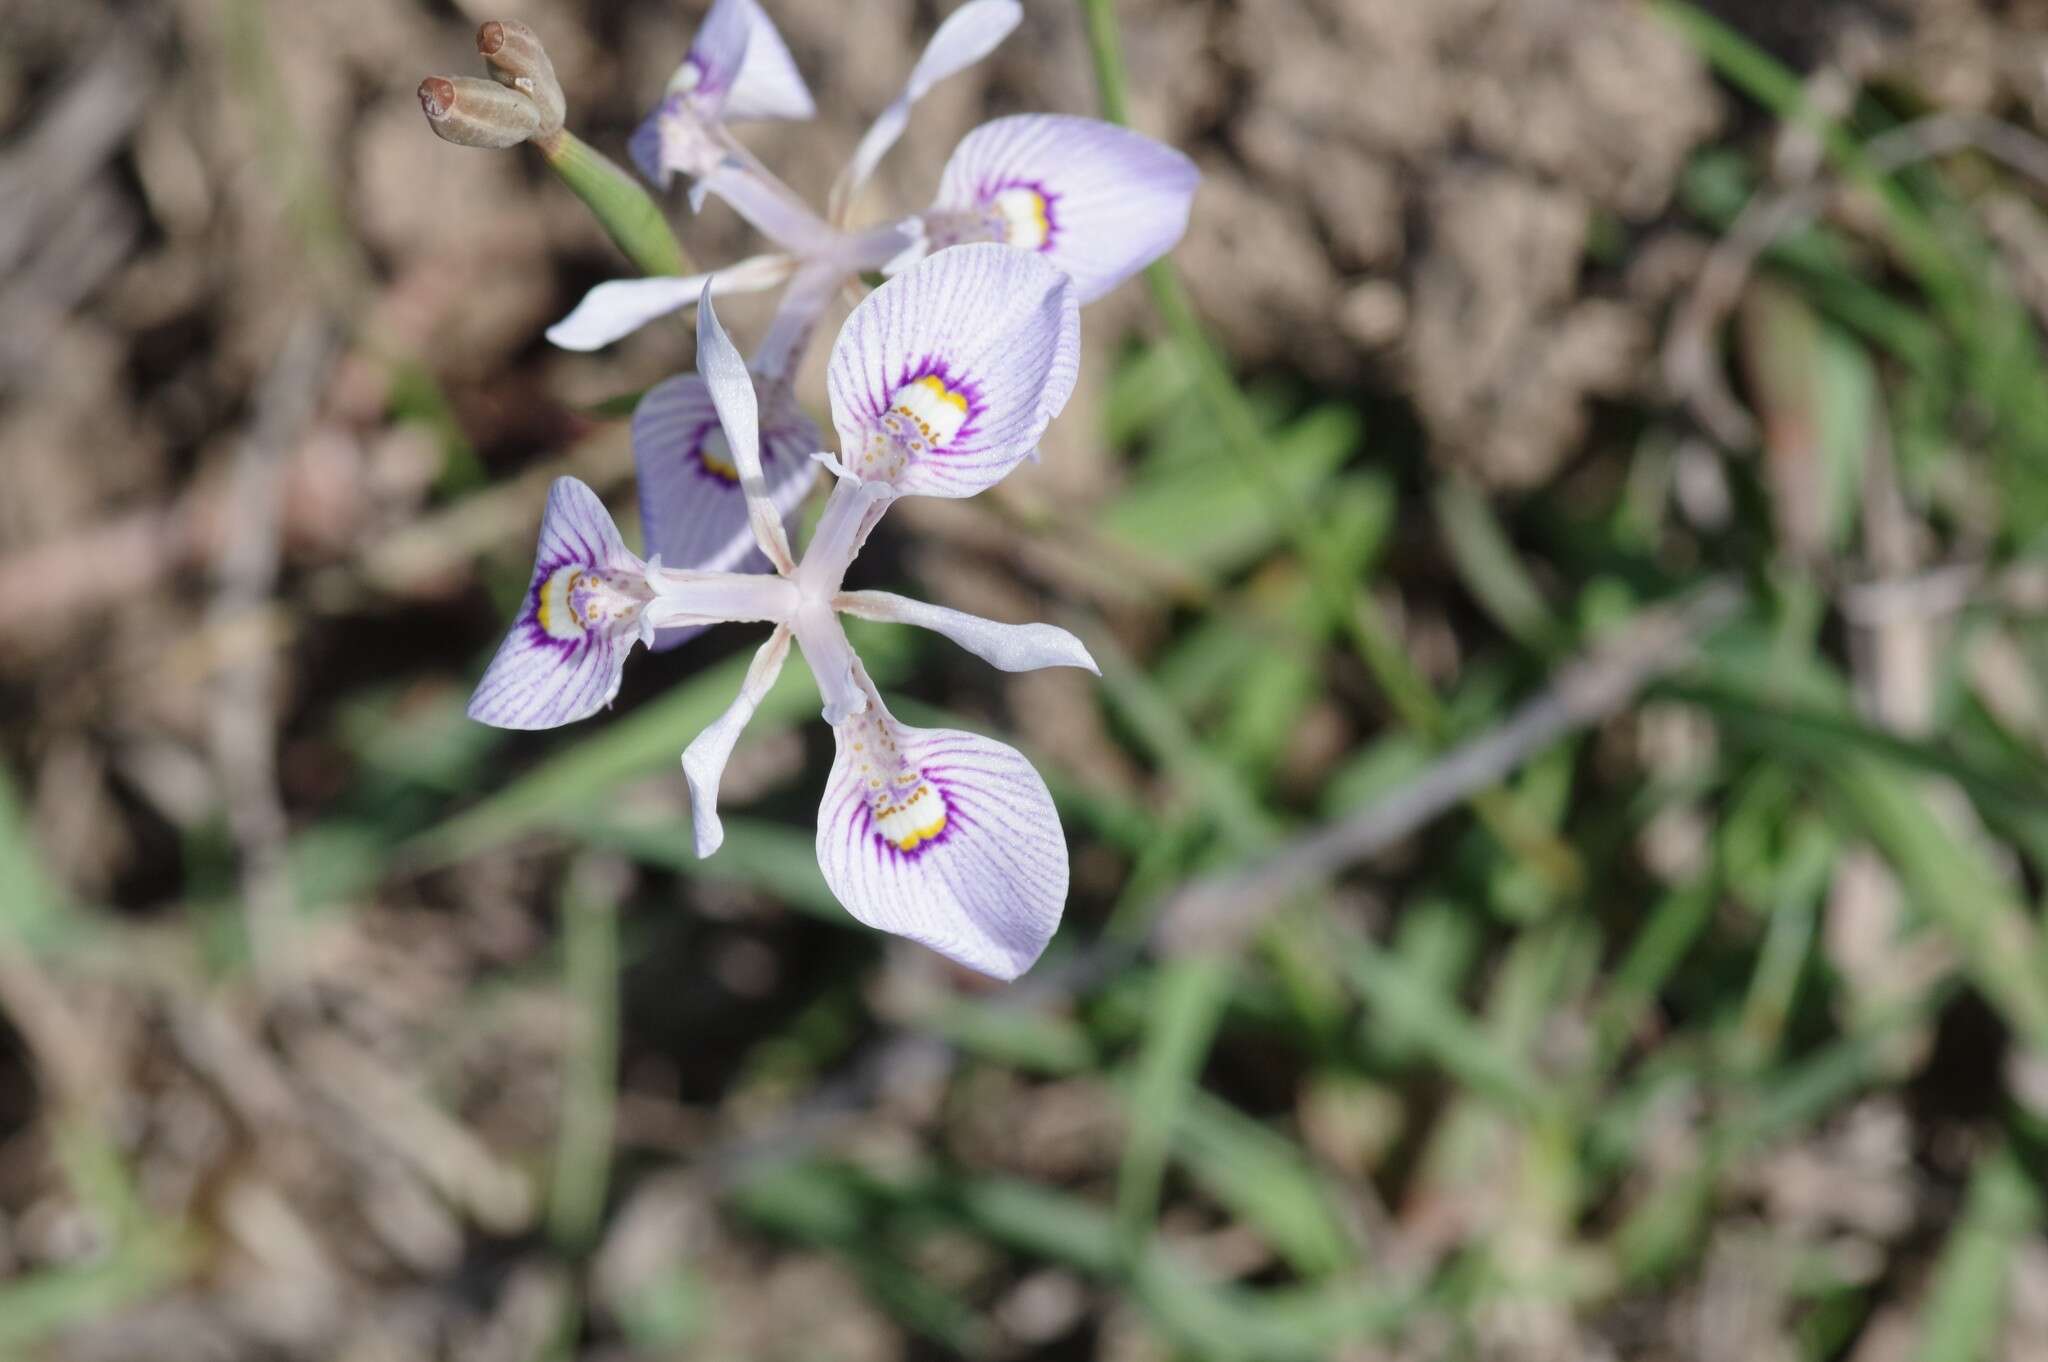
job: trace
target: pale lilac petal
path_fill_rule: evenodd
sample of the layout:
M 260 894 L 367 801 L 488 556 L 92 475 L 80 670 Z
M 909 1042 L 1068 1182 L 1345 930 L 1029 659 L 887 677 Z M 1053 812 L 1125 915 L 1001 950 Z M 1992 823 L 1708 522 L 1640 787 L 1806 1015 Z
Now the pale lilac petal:
M 752 368 L 760 375 L 787 380 L 793 379 L 820 321 L 849 275 L 833 261 L 813 262 L 804 264 L 793 277 L 756 349 Z M 822 442 L 812 452 L 823 451 Z
M 1023 14 L 1018 0 L 971 0 L 948 16 L 936 31 L 914 67 L 902 93 L 878 117 L 863 138 L 830 195 L 828 217 L 835 222 L 843 221 L 850 201 L 905 130 L 911 107 L 940 81 L 982 60 L 1017 26 Z
M 698 365 L 716 409 L 747 506 L 748 519 L 757 543 L 777 572 L 787 573 L 795 569 L 782 519 L 768 490 L 761 459 L 759 409 L 753 381 L 741 356 L 718 321 L 708 287 L 698 307 Z
M 1068 631 L 1046 623 L 1008 624 L 885 592 L 863 591 L 838 594 L 833 603 L 841 612 L 872 620 L 909 624 L 938 633 L 1002 671 L 1021 672 L 1059 666 L 1077 667 L 1100 676 L 1099 670 L 1083 643 Z
M 1068 855 L 1058 818 L 1044 782 L 1020 753 L 998 741 L 961 731 L 917 729 L 897 723 L 877 704 L 866 713 L 835 726 L 837 753 L 820 814 L 816 851 L 828 886 L 853 916 L 864 924 L 917 941 L 969 968 L 1003 980 L 1016 978 L 1036 960 L 1058 926 L 1068 887 Z
M 696 852 L 700 858 L 712 856 L 722 843 L 723 833 L 716 806 L 720 778 L 740 734 L 779 675 L 790 649 L 791 636 L 788 628 L 778 627 L 754 657 L 737 696 L 727 710 L 691 742 L 681 758 L 690 797 Z
M 648 181 L 666 190 L 679 167 L 669 164 L 665 151 L 664 119 L 674 116 L 675 107 L 667 98 L 638 124 L 628 138 L 627 147 L 630 159 Z
M 729 123 L 756 120 L 803 120 L 815 117 L 815 105 L 806 85 L 778 30 L 755 0 L 741 0 L 750 29 L 743 60 L 727 94 L 723 114 Z
M 608 513 L 594 493 L 580 481 L 564 477 L 554 481 L 543 517 L 533 577 L 510 632 L 483 675 L 467 709 L 471 718 L 500 727 L 518 729 L 550 728 L 590 716 L 610 703 L 617 692 L 626 656 L 643 635 L 640 614 L 650 593 L 643 580 L 644 564 L 625 547 Z
M 694 179 L 710 173 L 731 150 L 732 138 L 723 125 L 688 94 L 671 91 L 637 128 L 628 140 L 628 152 L 643 174 L 660 188 L 667 190 L 677 172 Z M 695 69 L 686 63 L 682 75 Z
M 828 389 L 843 462 L 858 478 L 890 482 L 899 492 L 954 497 L 971 495 L 995 483 L 1030 452 L 1073 390 L 1079 357 L 1078 303 L 1066 273 L 1037 255 L 985 242 L 941 251 L 881 285 L 855 309 L 837 338 L 828 371 Z
M 752 257 L 712 273 L 687 276 L 667 276 L 609 281 L 591 289 L 569 315 L 546 330 L 547 340 L 563 349 L 592 352 L 625 336 L 650 321 L 696 303 L 708 283 L 715 297 L 773 288 L 791 275 L 796 265 L 787 255 L 772 254 Z
M 714 195 L 728 203 L 748 223 L 783 250 L 804 259 L 820 259 L 836 255 L 841 247 L 842 235 L 827 225 L 812 209 L 762 167 L 737 153 L 727 155 L 691 188 L 692 211 L 700 211 L 703 198 Z
M 631 427 L 646 550 L 669 568 L 768 572 L 750 530 L 746 500 L 707 383 L 692 372 L 668 379 L 648 391 L 635 409 Z M 763 416 L 761 460 L 765 487 L 785 530 L 816 478 L 812 456 L 824 437 L 789 395 L 786 383 L 771 387 Z M 657 649 L 683 641 L 666 630 L 656 640 Z
M 714 0 L 692 42 L 685 61 L 670 82 L 671 93 L 685 93 L 710 117 L 717 117 L 745 66 L 757 30 L 753 20 L 757 7 L 749 0 Z
M 1091 302 L 1170 250 L 1183 234 L 1199 174 L 1191 161 L 1173 148 L 1117 125 L 1083 117 L 1026 115 L 995 120 L 968 133 L 947 163 L 933 209 L 926 217 L 928 243 L 933 250 L 963 240 L 994 240 L 1040 252 L 1074 277 L 1080 303 Z

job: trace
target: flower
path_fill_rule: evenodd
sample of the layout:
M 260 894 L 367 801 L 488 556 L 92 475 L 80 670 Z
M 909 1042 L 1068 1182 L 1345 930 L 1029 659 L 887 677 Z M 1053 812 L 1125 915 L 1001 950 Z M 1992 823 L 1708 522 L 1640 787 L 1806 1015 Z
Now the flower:
M 936 83 L 983 58 L 1015 27 L 1022 14 L 1015 0 L 971 0 L 941 23 L 897 99 L 875 120 L 833 188 L 823 220 L 720 129 L 725 155 L 701 152 L 701 117 L 679 105 L 691 131 L 666 135 L 681 151 L 658 162 L 661 181 L 677 169 L 694 177 L 693 205 L 707 193 L 721 196 L 780 249 L 705 275 L 613 281 L 598 285 L 547 335 L 556 345 L 575 350 L 599 349 L 653 319 L 691 304 L 708 283 L 717 295 L 790 285 L 783 308 L 786 330 L 803 336 L 841 285 L 865 271 L 896 272 L 935 250 L 970 242 L 993 241 L 1040 253 L 1074 277 L 1081 303 L 1093 301 L 1172 248 L 1184 231 L 1198 172 L 1182 153 L 1128 129 L 1089 118 L 1026 114 L 995 120 L 967 134 L 943 168 L 935 201 L 918 215 L 854 231 L 845 226 L 854 196 L 905 129 L 911 106 Z
M 629 139 L 629 152 L 646 177 L 665 188 L 676 172 L 700 178 L 738 147 L 725 127 L 727 121 L 807 120 L 816 114 L 812 98 L 778 31 L 755 0 L 715 0 L 685 57 L 668 83 L 663 100 Z
M 980 734 L 907 726 L 892 716 L 844 634 L 841 614 L 932 628 L 1003 670 L 1095 665 L 1077 638 L 1048 624 L 1008 625 L 882 592 L 843 590 L 847 570 L 884 511 L 898 495 L 969 496 L 993 484 L 1030 453 L 1073 389 L 1078 365 L 1078 307 L 1071 279 L 1044 259 L 983 242 L 939 253 L 884 284 L 854 309 L 832 350 L 828 387 L 840 453 L 815 455 L 839 476 L 803 558 L 794 557 L 762 462 L 763 414 L 751 373 L 718 322 L 707 284 L 698 312 L 700 383 L 715 415 L 756 548 L 774 570 L 755 573 L 664 566 L 630 553 L 595 494 L 574 479 L 559 479 L 551 491 L 532 578 L 518 617 L 471 700 L 471 717 L 510 728 L 550 727 L 594 714 L 615 696 L 627 654 L 667 629 L 756 620 L 773 625 L 732 704 L 683 754 L 698 855 L 710 856 L 722 842 L 716 791 L 729 754 L 796 643 L 814 674 L 838 748 L 819 816 L 816 849 L 827 886 L 858 921 L 920 942 L 975 971 L 1010 980 L 1034 963 L 1058 924 L 1069 880 L 1065 842 L 1046 785 L 1018 751 Z

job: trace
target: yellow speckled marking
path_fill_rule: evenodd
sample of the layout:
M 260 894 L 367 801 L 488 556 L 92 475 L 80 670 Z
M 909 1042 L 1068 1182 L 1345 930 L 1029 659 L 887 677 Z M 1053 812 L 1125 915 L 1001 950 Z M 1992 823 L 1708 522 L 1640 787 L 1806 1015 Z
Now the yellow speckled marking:
M 892 405 L 894 411 L 914 423 L 922 437 L 933 446 L 942 446 L 956 435 L 968 417 L 969 401 L 963 392 L 949 388 L 938 375 L 927 375 L 903 386 L 895 393 Z
M 908 852 L 937 837 L 946 826 L 947 816 L 942 798 L 928 783 L 920 780 L 907 796 L 885 804 L 876 801 L 873 813 L 876 825 L 881 834 L 901 851 Z

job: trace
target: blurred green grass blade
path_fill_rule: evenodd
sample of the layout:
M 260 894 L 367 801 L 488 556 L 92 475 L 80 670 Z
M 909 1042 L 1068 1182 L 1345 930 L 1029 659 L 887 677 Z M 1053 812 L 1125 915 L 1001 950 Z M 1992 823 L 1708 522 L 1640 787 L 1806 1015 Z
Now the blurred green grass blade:
M 0 1283 L 0 1357 L 42 1357 L 41 1345 L 70 1328 L 108 1318 L 126 1307 L 162 1295 L 199 1266 L 199 1246 L 181 1232 L 158 1229 L 134 1237 L 103 1260 L 89 1265 L 33 1274 Z
M 44 871 L 29 832 L 24 809 L 19 800 L 9 773 L 0 767 L 0 949 L 18 945 L 34 953 L 56 942 L 65 913 L 64 902 Z
M 1481 948 L 1477 917 L 1446 898 L 1428 897 L 1406 907 L 1395 924 L 1393 939 L 1385 952 L 1388 967 L 1399 972 L 1412 986 L 1447 1000 L 1458 996 Z M 1425 1019 L 1421 1009 L 1384 1008 L 1368 1005 L 1372 1023 L 1364 1030 L 1368 1053 L 1378 1062 L 1400 1067 L 1417 1062 L 1430 1040 L 1415 1029 Z
M 1593 1018 L 1599 1041 L 1595 1071 L 1610 1069 L 1632 1034 L 1640 1027 L 1649 1008 L 1701 935 L 1712 916 L 1719 887 L 1710 876 L 1673 889 L 1658 900 L 1607 981 L 1605 994 Z
M 623 868 L 584 858 L 570 864 L 561 901 L 563 948 L 563 991 L 570 1003 L 574 1032 L 567 1049 L 547 1210 L 548 1235 L 560 1251 L 577 1257 L 591 1248 L 600 1227 L 612 1162 L 620 1022 L 618 994 L 619 953 L 617 892 L 624 881 Z
M 1827 782 L 1856 826 L 1899 873 L 1913 902 L 1951 940 L 1963 958 L 1965 971 L 1984 997 L 2035 1052 L 2048 1054 L 2048 968 L 2034 921 L 1977 844 L 1952 832 L 1912 782 L 1866 756 L 1852 753 L 1826 769 Z
M 841 1246 L 841 1260 L 859 1277 L 868 1294 L 904 1327 L 944 1347 L 947 1356 L 973 1360 L 992 1355 L 996 1340 L 992 1329 L 966 1302 L 893 1254 L 878 1253 L 872 1244 Z
M 1113 1277 L 1124 1260 L 1114 1221 L 1106 1210 L 1069 1194 L 1017 1178 L 989 1177 L 972 1179 L 953 1190 L 952 1199 L 967 1221 L 988 1237 L 1030 1258 L 1065 1264 L 1099 1278 Z
M 1286 538 L 1287 528 L 1274 509 L 1244 496 L 1241 474 L 1232 467 L 1243 455 L 1231 450 L 1184 463 L 1133 484 L 1097 516 L 1097 529 L 1104 537 L 1142 556 L 1205 573 L 1227 575 L 1265 556 Z M 1297 498 L 1312 496 L 1361 447 L 1362 422 L 1352 409 L 1327 404 L 1309 411 L 1269 437 L 1270 474 Z
M 1984 768 L 1935 741 L 1901 736 L 1865 723 L 1844 710 L 1772 698 L 1718 676 L 1710 679 L 1660 682 L 1651 689 L 1655 696 L 1693 703 L 1712 713 L 1716 721 L 1760 751 L 1778 756 L 1796 756 L 1824 767 L 1848 751 L 1878 758 L 1889 763 L 1954 780 L 1982 804 L 2016 804 L 2048 809 L 2048 770 L 2028 770 L 2015 778 Z M 1782 682 L 1779 675 L 1766 684 Z
M 2040 1201 L 2010 1149 L 2001 1145 L 1980 1154 L 1972 1173 L 1962 1215 L 1943 1246 L 1923 1316 L 1913 1362 L 1987 1362 L 1999 1355 L 1997 1345 L 2004 1320 L 2011 1260 L 2021 1240 L 2036 1231 L 2040 1217 Z
M 1111 703 L 1155 761 L 1173 776 L 1185 793 L 1207 809 L 1233 850 L 1242 853 L 1257 849 L 1278 834 L 1278 821 L 1264 809 L 1255 791 L 1201 742 L 1169 699 L 1115 638 L 1098 628 L 1089 632 L 1084 640 L 1101 669 L 1102 684 Z
M 1072 1020 L 1018 1007 L 956 1000 L 919 1019 L 920 1028 L 943 1038 L 969 1054 L 1037 1074 L 1059 1077 L 1093 1070 L 1099 1056 L 1086 1030 Z
M 1162 341 L 1141 347 L 1112 368 L 1102 410 L 1105 436 L 1112 446 L 1128 446 L 1163 423 L 1172 412 L 1189 404 L 1194 382 L 1193 369 L 1182 349 L 1171 341 Z
M 1403 968 L 1397 959 L 1363 940 L 1347 943 L 1345 963 L 1356 990 L 1367 1009 L 1368 1028 L 1384 1020 L 1399 1027 L 1426 1057 L 1460 1082 L 1492 1100 L 1522 1112 L 1534 1112 L 1545 1106 L 1546 1094 L 1533 1075 L 1448 996 Z
M 1460 478 L 1448 477 L 1441 481 L 1430 498 L 1435 518 L 1463 585 L 1509 636 L 1533 651 L 1543 653 L 1555 647 L 1561 636 L 1560 625 L 1483 494 Z
M 1134 1251 L 1149 1238 L 1157 1210 L 1169 1148 L 1182 1113 L 1196 1084 L 1228 999 L 1232 971 L 1229 963 L 1217 958 L 1186 958 L 1166 962 L 1155 975 L 1150 1012 L 1129 1091 L 1127 1136 L 1117 1182 L 1117 1227 L 1123 1242 Z
M 788 906 L 827 921 L 857 926 L 827 888 L 815 855 L 815 829 L 744 818 L 721 817 L 726 839 L 713 858 L 698 858 L 688 817 L 664 812 L 653 816 L 634 815 L 577 817 L 564 825 L 566 831 L 588 846 L 616 851 L 644 864 L 704 882 L 740 884 L 768 894 Z
M 732 1192 L 734 1207 L 761 1225 L 782 1234 L 820 1244 L 854 1242 L 865 1230 L 872 1208 L 867 1190 L 843 1168 L 806 1161 L 767 1165 L 749 1173 Z
M 1254 1228 L 1299 1274 L 1313 1280 L 1356 1263 L 1354 1247 L 1333 1214 L 1334 1194 L 1307 1162 L 1298 1145 L 1221 1100 L 1196 1090 L 1185 1105 L 1175 1131 L 1174 1155 L 1193 1180 L 1242 1221 Z
M 1780 861 L 1765 937 L 1737 1025 L 1734 1068 L 1755 1072 L 1774 1060 L 1789 1022 L 1798 985 L 1810 960 L 1818 925 L 1821 901 L 1833 879 L 1840 847 L 1831 830 L 1815 817 L 1801 818 Z

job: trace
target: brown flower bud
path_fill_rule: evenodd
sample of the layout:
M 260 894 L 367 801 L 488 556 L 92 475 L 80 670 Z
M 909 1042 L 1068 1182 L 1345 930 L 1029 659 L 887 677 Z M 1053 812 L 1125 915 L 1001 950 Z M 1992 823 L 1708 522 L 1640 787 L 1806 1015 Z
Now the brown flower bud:
M 423 80 L 417 93 L 432 128 L 443 140 L 460 145 L 489 148 L 506 148 L 536 137 L 543 121 L 537 105 L 521 91 L 477 78 L 436 76 Z
M 526 94 L 540 111 L 541 123 L 537 136 L 547 138 L 562 127 L 566 114 L 566 100 L 547 53 L 535 33 L 524 23 L 492 20 L 481 25 L 476 42 L 495 81 Z

